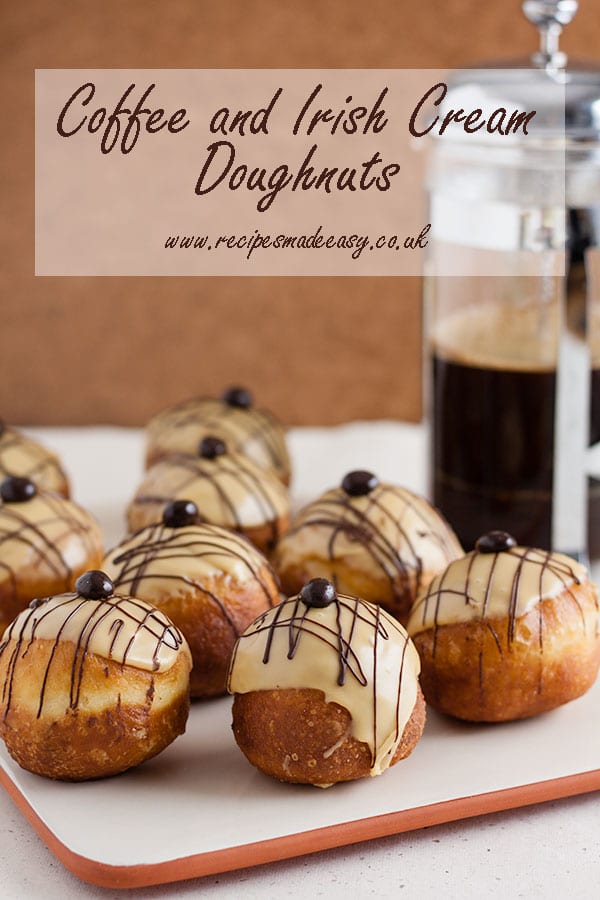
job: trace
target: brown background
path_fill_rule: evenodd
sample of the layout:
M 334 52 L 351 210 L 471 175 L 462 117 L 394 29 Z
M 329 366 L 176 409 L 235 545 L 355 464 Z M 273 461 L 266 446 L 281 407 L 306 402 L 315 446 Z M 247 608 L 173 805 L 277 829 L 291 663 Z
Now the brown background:
M 420 285 L 418 279 L 356 278 L 35 278 L 33 274 L 34 197 L 33 140 L 34 69 L 50 67 L 427 67 L 464 66 L 479 60 L 527 55 L 535 48 L 535 34 L 519 13 L 520 0 L 368 0 L 96 0 L 65 3 L 60 0 L 2 0 L 1 73 L 5 89 L 0 163 L 3 211 L 0 223 L 1 270 L 0 415 L 16 423 L 141 422 L 161 406 L 192 394 L 213 392 L 232 382 L 244 383 L 289 423 L 329 423 L 355 418 L 418 418 L 420 414 Z M 598 61 L 600 41 L 600 0 L 584 0 L 561 45 L 574 55 Z

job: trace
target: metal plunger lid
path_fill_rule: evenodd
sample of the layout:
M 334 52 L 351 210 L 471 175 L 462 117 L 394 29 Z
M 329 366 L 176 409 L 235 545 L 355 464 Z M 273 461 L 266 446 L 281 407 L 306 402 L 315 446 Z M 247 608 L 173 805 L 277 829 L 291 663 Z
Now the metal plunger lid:
M 600 69 L 597 65 L 571 61 L 559 47 L 559 37 L 564 27 L 570 23 L 578 8 L 578 0 L 523 0 L 522 7 L 524 15 L 539 31 L 539 49 L 528 59 L 505 60 L 486 63 L 454 73 L 448 80 L 449 92 L 444 105 L 453 106 L 460 99 L 473 95 L 478 98 L 478 106 L 491 109 L 498 105 L 516 105 L 524 109 L 536 109 L 535 136 L 540 139 L 564 136 L 569 144 L 600 141 Z
M 565 97 L 565 129 L 568 137 L 577 140 L 597 140 L 600 136 L 600 68 L 576 62 L 569 64 L 567 56 L 558 46 L 559 38 L 564 26 L 569 24 L 578 10 L 578 0 L 523 0 L 522 9 L 527 19 L 538 28 L 540 41 L 539 50 L 532 55 L 531 62 L 535 67 L 563 75 L 566 88 Z

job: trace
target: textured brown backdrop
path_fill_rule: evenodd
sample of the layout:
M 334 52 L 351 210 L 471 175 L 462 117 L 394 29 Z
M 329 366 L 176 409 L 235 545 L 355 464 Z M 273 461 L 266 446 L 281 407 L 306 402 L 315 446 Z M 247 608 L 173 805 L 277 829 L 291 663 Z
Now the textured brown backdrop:
M 2 3 L 1 64 L 5 98 L 0 159 L 3 211 L 0 221 L 1 272 L 0 415 L 8 421 L 26 423 L 141 422 L 161 406 L 190 394 L 216 391 L 229 382 L 244 382 L 290 423 L 332 423 L 354 418 L 418 418 L 420 414 L 420 285 L 417 279 L 147 278 L 105 279 L 33 277 L 34 192 L 33 165 L 34 68 L 52 67 L 438 67 L 467 65 L 481 59 L 525 55 L 534 48 L 535 34 L 519 13 L 520 0 L 421 0 L 417 3 L 400 0 L 187 0 L 22 0 Z M 582 0 L 580 11 L 563 38 L 563 47 L 573 54 L 598 60 L 600 43 L 600 0 Z

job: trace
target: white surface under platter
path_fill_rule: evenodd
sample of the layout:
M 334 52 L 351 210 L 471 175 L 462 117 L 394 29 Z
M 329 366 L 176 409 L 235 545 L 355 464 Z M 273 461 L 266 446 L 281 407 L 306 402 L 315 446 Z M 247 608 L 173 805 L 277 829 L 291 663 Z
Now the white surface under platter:
M 22 772 L 3 754 L 3 765 L 40 816 L 62 840 L 83 856 L 125 866 L 156 862 L 242 844 L 373 817 L 410 808 L 588 771 L 600 766 L 599 686 L 585 698 L 538 719 L 499 727 L 468 727 L 430 714 L 425 735 L 411 758 L 380 777 L 323 791 L 277 784 L 255 772 L 239 753 L 230 735 L 228 699 L 194 706 L 187 733 L 157 759 L 119 778 L 81 785 L 60 785 Z M 411 883 L 418 896 L 427 896 L 426 885 L 435 883 L 431 866 L 423 865 L 425 849 L 440 840 L 429 834 L 452 835 L 453 846 L 468 840 L 479 856 L 479 872 L 472 870 L 473 892 L 461 888 L 461 896 L 493 896 L 494 883 L 482 852 L 492 853 L 489 837 L 482 839 L 472 824 L 465 823 L 324 854 L 301 861 L 273 864 L 269 867 L 171 887 L 152 889 L 152 896 L 188 895 L 201 886 L 224 896 L 240 895 L 240 882 L 264 896 L 297 896 L 282 889 L 265 893 L 266 873 L 290 872 L 307 893 L 321 882 L 326 896 L 365 896 L 369 891 L 353 893 L 344 874 L 347 861 L 365 876 L 375 857 L 383 861 L 383 872 L 372 872 L 367 879 L 378 896 L 392 896 L 400 886 Z M 303 430 L 291 434 L 296 466 L 294 494 L 301 502 L 334 483 L 350 468 L 371 468 L 381 475 L 422 491 L 424 480 L 424 437 L 421 429 L 387 424 L 328 430 Z M 122 535 L 122 508 L 133 491 L 141 471 L 141 442 L 138 432 L 104 429 L 39 432 L 41 437 L 60 451 L 75 480 L 74 497 L 97 513 L 111 544 Z M 598 810 L 597 795 L 540 807 L 538 815 L 573 837 L 569 853 L 578 854 L 582 864 L 558 866 L 565 840 L 550 840 L 545 850 L 547 872 L 536 872 L 535 884 L 550 884 L 571 870 L 569 897 L 591 897 L 600 871 L 597 829 L 583 850 L 571 811 L 590 817 Z M 28 870 L 26 857 L 1 858 L 12 838 L 0 844 L 0 896 L 13 897 L 41 896 L 26 887 L 40 881 Z M 36 844 L 33 855 L 51 874 L 44 896 L 104 896 L 104 891 L 83 886 L 57 867 Z M 505 838 L 513 859 L 522 859 L 524 827 L 534 814 L 523 810 L 483 820 L 488 835 L 495 822 L 510 821 L 515 839 Z M 407 843 L 418 847 L 421 868 L 399 868 L 390 847 L 406 847 Z M 447 854 L 437 847 L 431 857 L 448 870 L 438 870 L 439 886 L 452 882 Z M 506 891 L 509 883 L 516 885 L 514 867 L 508 858 L 495 861 Z M 9 821 L 32 845 L 28 826 L 9 810 Z M 536 852 L 544 856 L 544 841 L 538 841 Z M 372 860 L 364 868 L 356 863 L 362 859 Z M 547 896 L 537 891 L 522 896 Z

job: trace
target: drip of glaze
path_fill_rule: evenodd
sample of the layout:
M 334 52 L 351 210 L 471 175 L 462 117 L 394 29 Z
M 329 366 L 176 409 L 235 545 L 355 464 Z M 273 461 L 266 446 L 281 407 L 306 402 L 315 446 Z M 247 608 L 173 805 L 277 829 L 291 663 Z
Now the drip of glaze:
M 419 661 L 415 648 L 402 626 L 378 606 L 339 593 L 327 606 L 307 606 L 299 594 L 258 617 L 240 638 L 235 648 L 231 664 L 228 689 L 233 693 L 265 689 L 270 682 L 281 688 L 313 688 L 323 691 L 328 702 L 338 702 L 352 714 L 354 736 L 370 745 L 372 774 L 377 774 L 389 765 L 416 701 Z M 254 654 L 262 651 L 262 669 L 256 669 Z M 403 678 L 407 659 L 411 670 L 408 679 Z M 301 669 L 295 668 L 295 661 L 302 655 Z M 395 660 L 391 671 L 388 665 L 391 659 Z M 275 667 L 269 675 L 269 666 Z

